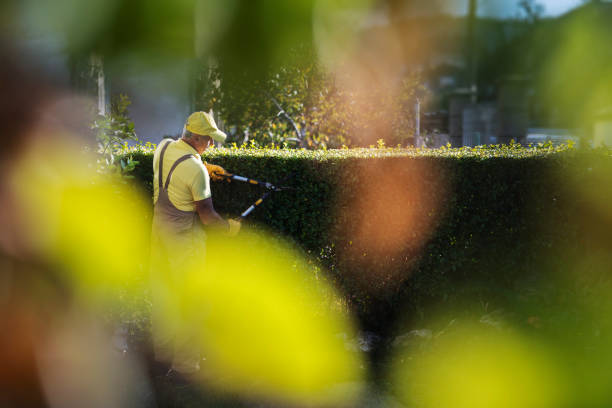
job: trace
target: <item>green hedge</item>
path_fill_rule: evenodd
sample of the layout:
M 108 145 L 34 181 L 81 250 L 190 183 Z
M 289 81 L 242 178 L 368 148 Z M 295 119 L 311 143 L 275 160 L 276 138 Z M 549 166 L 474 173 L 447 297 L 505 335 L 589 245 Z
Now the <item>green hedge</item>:
M 275 183 L 290 176 L 286 183 L 295 189 L 275 193 L 249 216 L 248 221 L 262 224 L 294 241 L 324 266 L 331 280 L 340 287 L 366 327 L 374 329 L 384 327 L 401 312 L 414 317 L 422 316 L 429 305 L 465 298 L 503 304 L 520 280 L 533 279 L 541 269 L 547 254 L 558 252 L 578 236 L 578 229 L 568 225 L 567 220 L 575 216 L 575 197 L 565 182 L 568 176 L 587 176 L 587 168 L 578 166 L 580 154 L 570 147 L 543 146 L 528 148 L 513 145 L 476 148 L 426 150 L 389 148 L 322 151 L 254 149 L 213 149 L 204 155 L 205 160 L 222 166 L 230 172 Z M 363 189 L 374 190 L 384 187 L 384 179 L 393 183 L 398 180 L 422 192 L 398 194 L 406 201 L 406 211 L 416 212 L 415 225 L 430 223 L 433 227 L 431 234 L 421 234 L 422 246 L 399 242 L 406 247 L 392 256 L 378 257 L 369 254 L 367 246 L 354 251 L 356 232 L 361 224 L 354 208 L 377 208 L 375 201 L 364 203 Z M 238 215 L 264 193 L 261 188 L 243 183 L 212 183 L 214 205 L 218 211 L 227 215 Z M 127 153 L 140 163 L 133 175 L 151 191 L 152 155 L 149 149 L 136 148 Z M 379 209 L 365 216 L 368 223 L 387 225 L 390 215 Z M 609 164 L 611 155 L 607 153 L 595 155 Z M 364 168 L 369 169 L 366 176 L 360 171 Z

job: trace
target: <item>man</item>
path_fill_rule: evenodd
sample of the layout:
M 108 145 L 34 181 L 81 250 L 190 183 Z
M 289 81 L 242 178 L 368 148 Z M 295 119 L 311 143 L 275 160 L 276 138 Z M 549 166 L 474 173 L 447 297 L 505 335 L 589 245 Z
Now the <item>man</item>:
M 220 179 L 225 172 L 220 166 L 204 165 L 200 155 L 215 141 L 224 142 L 227 135 L 218 129 L 212 116 L 205 112 L 196 112 L 189 116 L 180 139 L 176 141 L 169 139 L 162 140 L 155 152 L 153 161 L 154 173 L 154 210 L 152 234 L 151 273 L 153 304 L 153 329 L 156 360 L 170 363 L 172 370 L 182 375 L 190 375 L 198 371 L 200 358 L 197 340 L 187 327 L 181 327 L 180 305 L 172 288 L 180 287 L 181 280 L 194 265 L 202 265 L 205 252 L 205 226 L 222 230 L 231 235 L 237 234 L 241 223 L 233 219 L 225 220 L 214 210 L 210 187 L 210 177 Z

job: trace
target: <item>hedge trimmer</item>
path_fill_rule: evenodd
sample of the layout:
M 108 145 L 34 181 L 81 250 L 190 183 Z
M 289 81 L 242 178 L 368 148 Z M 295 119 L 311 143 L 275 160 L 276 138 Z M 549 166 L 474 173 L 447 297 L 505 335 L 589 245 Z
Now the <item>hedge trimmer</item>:
M 243 219 L 247 216 L 258 206 L 265 200 L 268 198 L 271 193 L 276 192 L 293 189 L 292 187 L 278 187 L 269 182 L 265 182 L 229 173 L 226 173 L 219 175 L 229 180 L 233 180 L 261 186 L 269 190 L 261 197 L 241 214 L 239 218 Z M 291 174 L 280 182 L 283 183 L 293 176 Z

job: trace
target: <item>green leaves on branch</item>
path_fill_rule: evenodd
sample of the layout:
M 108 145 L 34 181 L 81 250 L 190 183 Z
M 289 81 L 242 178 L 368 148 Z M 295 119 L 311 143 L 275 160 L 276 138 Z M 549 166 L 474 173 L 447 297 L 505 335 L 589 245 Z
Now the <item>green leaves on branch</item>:
M 99 166 L 100 171 L 125 175 L 133 171 L 138 162 L 131 159 L 131 157 L 122 158 L 120 162 L 116 163 L 115 159 L 117 154 L 126 151 L 128 140 L 138 141 L 133 122 L 129 116 L 128 108 L 131 103 L 130 98 L 124 94 L 119 94 L 112 97 L 111 101 L 110 112 L 104 115 L 99 115 L 94 121 L 92 128 L 95 134 L 97 145 L 97 151 L 100 155 Z

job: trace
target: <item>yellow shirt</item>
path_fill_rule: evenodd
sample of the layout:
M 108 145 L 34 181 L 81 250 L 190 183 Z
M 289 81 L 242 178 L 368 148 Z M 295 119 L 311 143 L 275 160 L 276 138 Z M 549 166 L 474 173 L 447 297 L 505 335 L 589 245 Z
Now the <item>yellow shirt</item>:
M 171 141 L 165 152 L 163 167 L 163 186 L 165 184 L 168 174 L 175 161 L 186 154 L 191 154 L 196 158 L 191 158 L 180 163 L 174 171 L 171 178 L 168 188 L 168 196 L 173 205 L 178 209 L 184 211 L 196 211 L 195 202 L 203 200 L 211 197 L 210 182 L 209 175 L 205 166 L 202 161 L 200 156 L 194 148 L 184 141 L 180 139 L 176 141 Z M 154 172 L 154 202 L 157 202 L 159 193 L 158 189 L 159 159 L 162 149 L 169 139 L 164 139 L 159 144 L 154 154 L 153 164 Z

